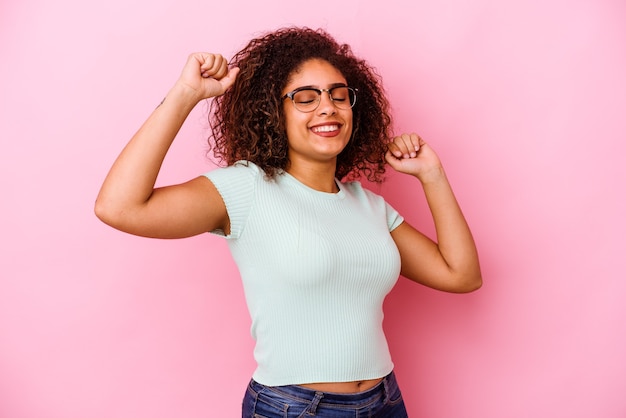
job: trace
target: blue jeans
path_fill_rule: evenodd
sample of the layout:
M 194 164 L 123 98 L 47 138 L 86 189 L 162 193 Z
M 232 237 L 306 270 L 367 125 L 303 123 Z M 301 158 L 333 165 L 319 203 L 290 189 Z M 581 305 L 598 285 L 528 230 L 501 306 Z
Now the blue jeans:
M 322 392 L 301 387 L 296 385 L 269 387 L 252 380 L 248 386 L 243 402 L 242 418 L 302 418 L 306 417 L 329 418 L 377 418 L 408 418 L 407 412 L 395 376 L 392 372 L 373 388 L 363 392 L 346 394 Z

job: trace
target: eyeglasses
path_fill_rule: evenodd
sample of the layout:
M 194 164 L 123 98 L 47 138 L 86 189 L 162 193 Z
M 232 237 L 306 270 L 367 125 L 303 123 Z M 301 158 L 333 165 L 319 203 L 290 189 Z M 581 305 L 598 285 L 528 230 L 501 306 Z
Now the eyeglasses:
M 327 92 L 332 102 L 339 109 L 350 109 L 356 104 L 356 95 L 357 89 L 346 86 L 336 86 L 328 89 L 320 89 L 309 87 L 304 87 L 298 88 L 284 95 L 282 99 L 290 98 L 297 110 L 307 113 L 317 109 L 321 101 L 321 96 L 322 92 Z

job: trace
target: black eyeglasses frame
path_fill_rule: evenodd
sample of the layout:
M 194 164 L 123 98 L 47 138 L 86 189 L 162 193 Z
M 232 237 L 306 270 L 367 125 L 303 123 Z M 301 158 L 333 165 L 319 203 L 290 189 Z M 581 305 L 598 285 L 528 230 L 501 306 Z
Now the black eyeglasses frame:
M 312 112 L 316 110 L 321 102 L 321 96 L 323 92 L 327 92 L 330 98 L 333 103 L 337 108 L 347 110 L 348 108 L 342 108 L 341 106 L 337 106 L 337 104 L 332 96 L 332 91 L 338 88 L 347 88 L 352 95 L 353 99 L 350 104 L 349 108 L 354 108 L 355 103 L 356 105 L 358 89 L 344 85 L 337 85 L 327 89 L 323 89 L 307 86 L 297 88 L 290 92 L 289 92 L 282 96 L 282 100 L 289 98 L 292 102 L 297 110 L 301 112 L 306 113 Z M 303 110 L 299 108 L 294 99 L 294 95 L 301 91 L 315 91 L 318 95 L 317 105 L 313 108 L 309 110 Z

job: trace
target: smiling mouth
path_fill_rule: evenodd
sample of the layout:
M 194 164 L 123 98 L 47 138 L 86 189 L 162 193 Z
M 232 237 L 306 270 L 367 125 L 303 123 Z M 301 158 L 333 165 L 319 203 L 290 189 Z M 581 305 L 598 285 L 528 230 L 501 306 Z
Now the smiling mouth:
M 323 126 L 319 126 L 313 127 L 311 128 L 312 132 L 319 133 L 328 132 L 332 132 L 336 131 L 340 129 L 340 125 L 325 125 Z

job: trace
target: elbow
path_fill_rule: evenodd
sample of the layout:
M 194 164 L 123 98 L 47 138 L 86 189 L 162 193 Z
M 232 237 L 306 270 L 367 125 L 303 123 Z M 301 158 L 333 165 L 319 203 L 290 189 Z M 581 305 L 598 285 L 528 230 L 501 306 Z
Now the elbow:
M 481 288 L 483 282 L 481 273 L 479 268 L 477 269 L 470 269 L 458 271 L 451 271 L 446 280 L 442 281 L 441 284 L 440 290 L 451 293 L 471 293 Z
M 107 199 L 97 198 L 94 207 L 94 213 L 96 217 L 104 223 L 117 229 L 117 224 L 119 223 L 120 215 L 121 211 L 116 209 L 114 206 L 109 203 L 105 200 Z
M 102 221 L 104 221 L 105 213 L 106 213 L 104 205 L 103 205 L 99 199 L 96 199 L 94 206 L 94 213 L 96 217 Z
M 481 288 L 483 283 L 481 274 L 479 272 L 475 274 L 467 275 L 458 279 L 454 287 L 454 288 L 450 290 L 454 293 L 470 293 L 475 291 Z
M 482 277 L 479 275 L 466 283 L 461 293 L 470 293 L 475 291 L 481 288 L 482 286 Z
M 109 213 L 109 210 L 106 204 L 105 204 L 99 199 L 97 199 L 94 206 L 94 213 L 97 218 L 103 222 L 108 225 L 111 225 L 111 217 Z

